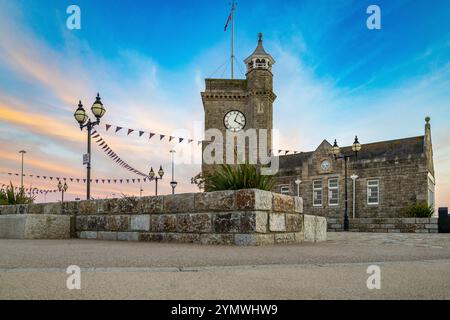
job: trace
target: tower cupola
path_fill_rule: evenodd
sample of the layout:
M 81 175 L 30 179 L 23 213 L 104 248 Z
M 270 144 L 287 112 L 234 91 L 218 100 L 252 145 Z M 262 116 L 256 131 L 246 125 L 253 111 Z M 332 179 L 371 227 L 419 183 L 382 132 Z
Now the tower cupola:
M 255 50 L 249 57 L 244 60 L 247 69 L 247 73 L 255 69 L 265 69 L 270 71 L 275 61 L 271 55 L 266 52 L 263 46 L 262 41 L 262 33 L 258 33 L 258 44 Z

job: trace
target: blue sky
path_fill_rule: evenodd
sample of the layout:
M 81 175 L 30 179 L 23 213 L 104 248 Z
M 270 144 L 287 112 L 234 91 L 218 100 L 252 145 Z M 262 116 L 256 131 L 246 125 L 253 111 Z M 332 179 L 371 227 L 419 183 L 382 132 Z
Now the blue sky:
M 204 78 L 229 75 L 229 68 L 213 72 L 229 58 L 230 32 L 222 31 L 231 7 L 228 0 L 200 1 L 68 1 L 58 0 L 22 1 L 0 0 L 0 73 L 1 141 L 5 148 L 0 156 L 0 169 L 17 171 L 18 159 L 13 156 L 17 148 L 30 148 L 29 171 L 50 173 L 63 162 L 73 175 L 84 176 L 79 158 L 84 151 L 84 136 L 73 122 L 72 113 L 79 98 L 89 104 L 99 90 L 109 108 L 104 122 L 135 128 L 149 129 L 162 132 L 189 131 L 195 122 L 202 121 L 203 113 L 199 92 L 204 88 Z M 274 106 L 274 127 L 280 129 L 280 146 L 292 150 L 312 150 L 323 140 L 336 138 L 344 144 L 350 144 L 357 133 L 362 143 L 419 135 L 423 134 L 424 116 L 431 115 L 438 185 L 438 202 L 450 198 L 449 140 L 450 66 L 450 3 L 446 1 L 270 1 L 239 0 L 236 9 L 236 55 L 239 65 L 236 72 L 240 78 L 244 69 L 242 62 L 255 48 L 258 32 L 263 32 L 265 49 L 277 60 L 273 70 L 275 91 L 278 96 Z M 150 165 L 169 164 L 168 146 L 110 136 L 111 144 L 130 157 L 129 162 L 144 171 Z M 101 153 L 94 157 L 98 174 L 102 176 L 128 176 L 128 172 L 119 172 Z M 66 7 L 76 3 L 81 9 L 82 30 L 67 30 L 66 25 Z M 372 3 L 381 7 L 382 30 L 368 30 L 366 26 L 366 9 Z M 189 177 L 199 171 L 199 165 L 180 165 L 177 173 L 185 179 L 180 185 L 180 190 L 190 190 Z M 50 125 L 28 121 L 12 121 L 6 116 L 9 110 L 19 111 L 33 118 L 44 116 L 42 122 L 49 121 Z M 82 188 L 73 186 L 71 196 L 82 195 Z M 99 196 L 113 191 L 99 188 Z

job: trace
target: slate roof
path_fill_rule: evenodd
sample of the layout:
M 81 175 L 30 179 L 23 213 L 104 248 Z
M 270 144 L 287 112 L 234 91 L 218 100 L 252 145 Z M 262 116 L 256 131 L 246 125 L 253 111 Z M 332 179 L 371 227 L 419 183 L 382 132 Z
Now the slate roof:
M 362 144 L 362 149 L 358 154 L 358 160 L 367 160 L 379 158 L 384 158 L 387 160 L 398 158 L 399 159 L 404 159 L 410 156 L 421 156 L 424 152 L 424 136 L 417 136 L 408 138 L 385 141 L 366 144 Z M 280 156 L 280 169 L 287 169 L 300 166 L 313 155 L 314 151 L 304 152 L 296 154 Z M 353 152 L 351 146 L 341 147 L 341 151 L 345 154 Z

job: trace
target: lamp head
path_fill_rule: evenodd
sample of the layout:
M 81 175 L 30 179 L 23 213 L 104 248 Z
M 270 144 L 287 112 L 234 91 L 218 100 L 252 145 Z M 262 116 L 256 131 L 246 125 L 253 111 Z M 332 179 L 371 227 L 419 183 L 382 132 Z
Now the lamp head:
M 88 117 L 80 99 L 77 110 L 75 111 L 74 116 L 76 120 L 79 124 L 81 127 L 88 119 Z
M 155 173 L 152 167 L 151 168 L 151 169 L 149 173 L 149 176 L 152 180 L 154 178 L 155 174 Z
M 356 153 L 360 151 L 362 147 L 358 140 L 358 138 L 356 135 L 355 138 L 354 142 L 352 146 L 352 150 Z
M 340 153 L 340 148 L 337 143 L 336 138 L 335 140 L 332 148 L 332 152 L 336 158 L 337 157 L 338 157 Z
M 162 168 L 162 167 L 161 165 L 159 171 L 158 169 L 158 173 L 160 177 L 161 178 L 162 178 L 164 174 L 164 172 Z
M 91 108 L 91 110 L 94 115 L 97 119 L 98 120 L 105 114 L 106 110 L 103 105 L 103 104 L 99 95 L 99 93 L 97 93 L 96 99 Z

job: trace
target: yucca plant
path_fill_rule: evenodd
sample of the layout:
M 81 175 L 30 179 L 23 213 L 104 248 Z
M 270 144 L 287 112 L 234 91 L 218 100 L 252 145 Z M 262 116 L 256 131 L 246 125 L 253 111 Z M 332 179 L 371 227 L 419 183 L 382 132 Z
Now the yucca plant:
M 244 189 L 250 189 L 250 188 L 270 191 L 273 187 L 275 183 L 273 176 L 266 175 L 262 175 L 255 165 L 246 164 L 236 165 L 237 166 L 227 165 L 222 165 L 218 167 L 211 173 L 204 177 L 205 189 L 207 191 L 235 190 Z
M 419 217 L 427 218 L 431 217 L 434 213 L 434 209 L 433 206 L 428 206 L 426 202 L 418 202 L 416 203 L 410 204 L 406 206 L 402 209 L 401 215 L 405 217 L 416 217 L 421 218 Z
M 7 189 L 1 189 L 0 192 L 0 205 L 9 205 L 24 204 L 28 204 L 33 203 L 34 199 L 34 197 L 28 196 L 26 194 L 24 188 L 20 188 L 16 191 L 12 183 L 10 181 L 10 185 L 5 188 Z

